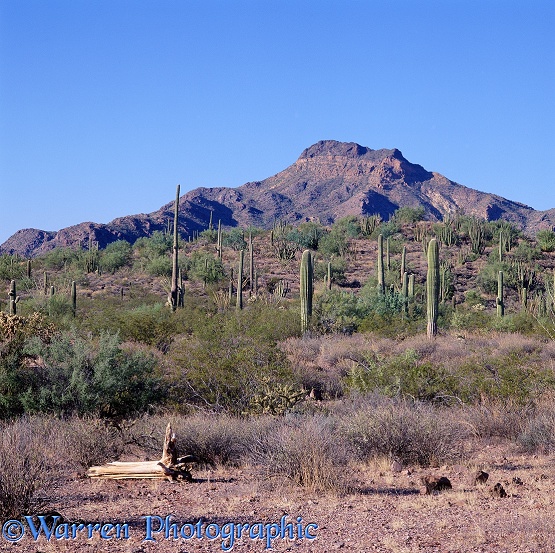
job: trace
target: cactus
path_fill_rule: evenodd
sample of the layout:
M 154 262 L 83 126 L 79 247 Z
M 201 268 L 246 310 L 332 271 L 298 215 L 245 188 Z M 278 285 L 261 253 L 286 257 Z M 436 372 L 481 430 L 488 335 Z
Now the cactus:
M 378 252 L 377 265 L 378 287 L 379 292 L 381 295 L 385 295 L 385 279 L 383 257 L 383 235 L 379 233 L 378 240 Z
M 406 271 L 406 246 L 403 246 L 401 257 L 401 264 L 400 268 L 401 282 L 403 282 L 404 275 Z
M 497 311 L 497 317 L 504 317 L 504 278 L 503 271 L 499 271 L 498 276 L 498 289 L 496 301 Z
M 168 302 L 173 312 L 177 309 L 179 302 L 178 264 L 178 225 L 179 207 L 180 185 L 177 185 L 176 198 L 174 208 L 173 240 L 172 257 L 172 266 L 171 289 Z
M 218 257 L 221 261 L 222 257 L 222 232 L 221 219 L 218 220 L 217 241 L 217 251 Z
M 307 331 L 312 313 L 313 279 L 313 268 L 311 252 L 309 250 L 305 250 L 302 255 L 300 270 L 300 290 L 301 312 L 301 330 L 303 333 Z
M 32 263 L 30 259 L 28 261 L 27 259 L 26 274 L 27 278 L 31 278 L 32 272 Z
M 72 312 L 74 318 L 76 315 L 77 298 L 76 289 L 76 282 L 72 280 L 71 287 L 71 292 Z
M 210 212 L 210 216 L 209 221 L 208 230 L 212 231 L 213 229 L 213 211 L 211 208 Z
M 427 335 L 430 340 L 437 335 L 437 323 L 439 300 L 439 249 L 437 240 L 435 238 L 430 240 L 428 248 L 428 267 L 426 284 L 427 288 Z
M 409 275 L 408 284 L 408 290 L 407 290 L 409 299 L 414 297 L 415 289 L 415 278 L 414 274 L 410 274 L 412 275 Z
M 10 290 L 8 295 L 9 297 L 9 315 L 17 315 L 17 304 L 20 298 L 17 296 L 16 287 L 16 280 L 11 280 L 10 286 Z
M 471 243 L 471 249 L 474 254 L 482 255 L 484 253 L 485 245 L 485 225 L 483 221 L 474 217 L 469 221 L 468 233 Z
M 254 279 L 255 281 L 254 275 L 255 271 L 254 260 L 254 251 L 253 244 L 252 231 L 249 231 L 249 239 L 248 243 L 249 249 L 249 296 L 252 296 L 254 289 Z
M 231 306 L 233 294 L 233 280 L 234 276 L 233 275 L 233 268 L 230 268 L 229 280 L 228 287 L 228 291 L 229 303 Z
M 330 290 L 332 289 L 332 269 L 331 262 L 328 262 L 327 267 L 327 278 L 326 282 L 327 286 L 327 289 Z
M 361 218 L 360 225 L 361 231 L 364 236 L 370 236 L 374 231 L 381 223 L 382 220 L 380 215 L 375 214 L 370 216 Z
M 240 252 L 238 272 L 237 285 L 237 291 L 236 310 L 239 311 L 243 309 L 243 297 L 242 293 L 243 281 L 243 276 L 244 254 L 243 248 Z
M 407 272 L 404 272 L 402 282 L 402 286 L 401 290 L 403 302 L 403 313 L 404 315 L 407 311 L 408 307 L 408 295 L 409 281 L 409 277 Z

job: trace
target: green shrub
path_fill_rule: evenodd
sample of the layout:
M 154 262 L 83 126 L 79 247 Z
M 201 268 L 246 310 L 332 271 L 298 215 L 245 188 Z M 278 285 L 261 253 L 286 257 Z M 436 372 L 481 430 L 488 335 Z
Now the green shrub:
M 221 280 L 225 277 L 225 271 L 221 260 L 206 252 L 198 251 L 194 251 L 188 259 L 184 262 L 187 269 L 188 278 L 200 281 L 204 283 L 204 285 L 215 283 Z
M 421 206 L 414 208 L 406 206 L 397 209 L 394 213 L 392 217 L 397 223 L 402 224 L 413 224 L 419 221 L 424 220 L 425 214 L 425 208 Z
M 105 417 L 125 416 L 147 410 L 162 397 L 162 388 L 160 380 L 155 371 L 157 363 L 154 357 L 138 351 L 122 350 L 118 336 L 105 333 L 97 340 L 87 340 L 73 333 L 65 332 L 55 337 L 47 344 L 35 338 L 27 342 L 25 348 L 26 355 L 41 359 L 41 364 L 26 374 L 18 395 L 22 411 L 30 413 L 45 412 L 60 414 L 78 414 L 93 413 Z
M 225 247 L 229 247 L 236 251 L 239 251 L 247 248 L 247 244 L 244 238 L 244 231 L 239 228 L 234 228 L 222 233 L 222 245 Z
M 552 230 L 545 229 L 539 231 L 536 236 L 536 238 L 538 245 L 542 252 L 551 252 L 555 251 L 555 232 Z
M 119 269 L 129 264 L 130 264 L 132 256 L 132 246 L 127 242 L 123 240 L 119 240 L 108 245 L 101 253 L 100 263 L 102 270 L 113 273 Z

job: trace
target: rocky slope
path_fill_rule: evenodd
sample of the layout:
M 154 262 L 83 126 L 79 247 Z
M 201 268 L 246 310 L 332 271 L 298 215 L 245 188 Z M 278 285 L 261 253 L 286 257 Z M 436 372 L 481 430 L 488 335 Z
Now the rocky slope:
M 326 225 L 345 215 L 367 215 L 378 213 L 386 220 L 397 208 L 404 206 L 416 207 L 423 206 L 429 219 L 441 220 L 444 215 L 458 211 L 479 216 L 489 220 L 503 219 L 513 222 L 531 235 L 541 228 L 552 228 L 555 224 L 555 210 L 537 211 L 526 205 L 460 185 L 437 173 L 427 171 L 422 166 L 408 162 L 398 149 L 373 150 L 356 144 L 333 141 L 321 141 L 303 151 L 295 163 L 279 173 L 262 181 L 250 182 L 236 188 L 198 188 L 183 195 L 180 201 L 179 229 L 183 236 L 207 228 L 211 210 L 215 223 L 220 218 L 224 226 L 255 226 L 267 228 L 278 218 L 294 223 L 316 218 Z M 0 246 L 0 252 L 32 257 L 59 246 L 76 247 L 88 243 L 89 235 L 102 246 L 121 238 L 132 242 L 138 238 L 166 228 L 167 221 L 173 217 L 173 201 L 151 213 L 120 217 L 107 224 L 83 223 L 53 232 L 31 229 L 20 230 Z

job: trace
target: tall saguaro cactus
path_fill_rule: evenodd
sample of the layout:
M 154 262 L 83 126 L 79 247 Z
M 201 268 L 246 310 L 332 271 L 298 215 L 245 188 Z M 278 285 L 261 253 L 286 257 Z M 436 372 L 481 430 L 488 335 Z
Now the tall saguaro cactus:
M 243 296 L 242 292 L 243 280 L 244 253 L 245 251 L 241 248 L 240 253 L 238 272 L 237 289 L 237 293 L 236 310 L 239 311 L 243 309 Z
M 19 300 L 19 296 L 17 296 L 16 287 L 16 281 L 12 279 L 10 284 L 9 299 L 9 315 L 17 315 L 17 304 Z
M 384 271 L 383 248 L 383 235 L 379 233 L 378 240 L 378 256 L 377 261 L 378 283 L 378 289 L 381 295 L 385 295 L 385 275 Z
M 428 266 L 426 286 L 427 286 L 427 333 L 429 340 L 437 335 L 437 323 L 439 300 L 439 248 L 436 238 L 430 240 L 427 254 Z
M 74 318 L 76 315 L 77 302 L 76 283 L 75 281 L 72 281 L 71 286 L 71 294 L 72 310 L 72 314 Z
M 503 271 L 499 271 L 498 278 L 498 291 L 496 300 L 497 312 L 497 317 L 504 317 L 504 301 L 503 297 L 504 279 Z
M 402 283 L 404 276 L 405 271 L 406 273 L 406 246 L 404 245 L 402 250 L 401 259 L 400 271 L 401 279 L 401 283 Z
M 310 250 L 305 250 L 302 255 L 300 270 L 300 290 L 301 312 L 301 330 L 303 333 L 307 331 L 309 326 L 310 320 L 312 313 L 313 281 L 313 269 L 312 256 Z
M 174 209 L 173 239 L 172 258 L 172 270 L 171 289 L 169 299 L 169 304 L 173 312 L 177 309 L 179 302 L 179 279 L 178 256 L 178 225 L 179 207 L 180 185 L 177 185 L 176 197 Z

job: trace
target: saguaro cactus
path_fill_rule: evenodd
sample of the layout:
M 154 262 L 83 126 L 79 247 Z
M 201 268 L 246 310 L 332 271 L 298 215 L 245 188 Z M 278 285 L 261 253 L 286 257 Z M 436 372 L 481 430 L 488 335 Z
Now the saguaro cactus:
M 406 269 L 406 246 L 403 246 L 401 257 L 400 272 L 401 279 L 401 283 L 402 283 Z
M 248 243 L 249 249 L 249 296 L 256 292 L 254 285 L 255 283 L 255 276 L 254 253 L 254 249 L 253 242 L 252 231 L 249 231 L 249 239 Z
M 301 312 L 301 329 L 303 333 L 307 331 L 312 313 L 313 281 L 313 271 L 312 256 L 310 250 L 305 250 L 302 255 L 300 270 L 300 290 Z
M 327 267 L 327 278 L 326 282 L 327 286 L 327 289 L 330 290 L 332 289 L 332 269 L 331 262 L 328 262 Z
M 74 318 L 76 315 L 77 296 L 76 291 L 76 282 L 72 280 L 71 287 L 72 312 Z
M 12 279 L 10 284 L 9 299 L 9 315 L 17 315 L 17 304 L 19 300 L 19 296 L 17 296 L 16 289 L 16 281 Z
M 503 298 L 504 278 L 503 271 L 499 271 L 498 278 L 498 291 L 496 300 L 497 312 L 497 317 L 504 317 L 504 302 Z
M 378 280 L 378 289 L 381 295 L 385 295 L 385 279 L 383 257 L 383 235 L 379 233 L 378 240 L 378 253 L 377 264 Z
M 222 257 L 222 232 L 221 221 L 219 218 L 218 222 L 217 239 L 217 249 L 218 257 L 221 261 Z
M 180 185 L 177 185 L 176 197 L 174 209 L 173 239 L 172 258 L 172 270 L 171 289 L 169 298 L 169 304 L 173 312 L 177 309 L 179 302 L 179 281 L 178 258 L 178 225 L 179 207 Z
M 427 292 L 427 335 L 430 340 L 437 335 L 437 323 L 439 300 L 439 248 L 436 238 L 430 239 L 427 255 L 428 261 L 427 282 L 426 280 Z
M 243 309 L 243 296 L 242 292 L 243 280 L 244 251 L 243 248 L 240 252 L 238 272 L 237 287 L 237 293 L 236 310 L 239 311 Z

